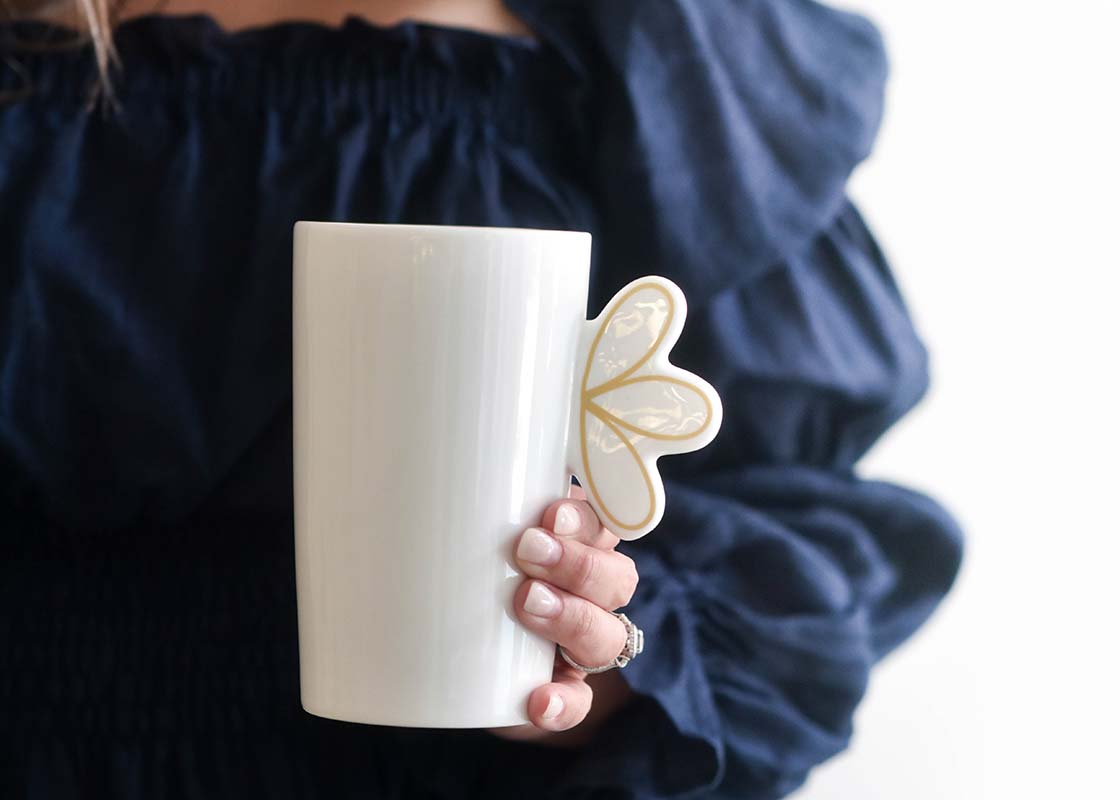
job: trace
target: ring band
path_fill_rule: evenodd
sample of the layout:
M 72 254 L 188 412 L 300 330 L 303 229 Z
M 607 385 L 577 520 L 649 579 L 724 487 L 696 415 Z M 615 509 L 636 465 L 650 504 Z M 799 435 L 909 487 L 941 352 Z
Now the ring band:
M 610 662 L 602 666 L 590 667 L 581 664 L 572 659 L 563 646 L 558 647 L 560 654 L 567 664 L 579 670 L 589 674 L 601 673 L 616 668 L 623 668 L 635 657 L 641 653 L 644 647 L 644 633 L 624 614 L 620 612 L 611 612 L 625 625 L 627 632 L 627 639 L 621 653 Z

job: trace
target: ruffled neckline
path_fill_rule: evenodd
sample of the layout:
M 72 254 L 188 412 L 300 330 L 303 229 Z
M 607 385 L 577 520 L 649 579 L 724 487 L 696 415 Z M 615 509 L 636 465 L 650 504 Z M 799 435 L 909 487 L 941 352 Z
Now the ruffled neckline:
M 533 37 L 495 33 L 408 20 L 384 27 L 352 14 L 336 25 L 313 21 L 287 21 L 228 31 L 208 14 L 174 15 L 151 13 L 130 18 L 118 24 L 113 36 L 123 69 L 114 81 L 119 99 L 186 98 L 285 107 L 297 103 L 352 107 L 364 113 L 386 110 L 396 115 L 474 112 L 481 115 L 524 118 L 530 96 L 556 97 L 557 80 L 566 81 L 566 63 L 552 48 Z M 73 31 L 56 23 L 24 20 L 0 26 L 0 93 L 12 93 L 86 101 L 97 76 L 91 47 L 58 47 L 73 39 Z

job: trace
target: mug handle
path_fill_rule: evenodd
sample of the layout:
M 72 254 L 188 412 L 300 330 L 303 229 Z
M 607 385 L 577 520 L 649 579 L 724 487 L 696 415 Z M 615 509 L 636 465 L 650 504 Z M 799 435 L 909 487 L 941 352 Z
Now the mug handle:
M 569 471 L 576 476 L 604 526 L 623 540 L 636 540 L 654 529 L 664 515 L 664 488 L 655 463 L 660 456 L 698 450 L 712 441 L 722 423 L 722 404 L 714 388 L 700 377 L 671 364 L 667 356 L 680 335 L 687 311 L 683 292 L 672 282 L 659 276 L 637 278 L 618 292 L 599 316 L 583 323 L 577 356 L 568 451 Z

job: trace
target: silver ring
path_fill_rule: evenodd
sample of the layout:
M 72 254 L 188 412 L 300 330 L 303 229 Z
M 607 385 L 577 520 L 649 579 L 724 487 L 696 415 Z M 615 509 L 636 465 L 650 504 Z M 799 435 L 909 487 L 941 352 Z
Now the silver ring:
M 571 666 L 586 673 L 592 674 L 604 672 L 616 668 L 623 668 L 635 657 L 641 653 L 644 647 L 644 632 L 639 628 L 621 612 L 611 612 L 625 625 L 627 632 L 627 639 L 621 653 L 607 664 L 595 667 L 589 667 L 581 664 L 572 659 L 562 645 L 558 648 L 563 659 Z

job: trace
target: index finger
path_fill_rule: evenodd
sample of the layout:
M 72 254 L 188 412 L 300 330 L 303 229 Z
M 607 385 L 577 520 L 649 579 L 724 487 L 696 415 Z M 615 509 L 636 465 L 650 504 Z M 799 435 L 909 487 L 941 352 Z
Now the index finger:
M 541 526 L 551 531 L 559 538 L 576 540 L 600 549 L 611 550 L 619 543 L 619 538 L 604 528 L 591 506 L 584 499 L 583 489 L 573 485 L 569 499 L 552 502 L 542 515 Z

